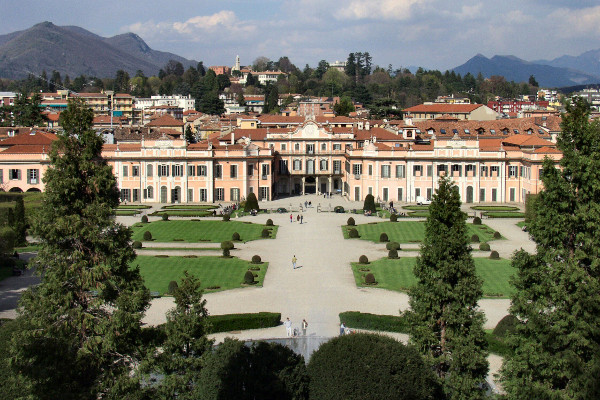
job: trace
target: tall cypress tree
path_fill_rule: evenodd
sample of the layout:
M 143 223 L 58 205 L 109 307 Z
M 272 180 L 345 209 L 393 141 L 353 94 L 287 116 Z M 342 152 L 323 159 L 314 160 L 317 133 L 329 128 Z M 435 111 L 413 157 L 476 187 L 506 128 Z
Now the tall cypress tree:
M 557 146 L 563 153 L 559 169 L 551 159 L 545 159 L 542 178 L 544 188 L 535 200 L 536 211 L 528 225 L 530 235 L 536 243 L 536 254 L 529 254 L 521 249 L 513 258 L 513 266 L 519 270 L 514 282 L 518 290 L 512 299 L 511 313 L 521 321 L 511 342 L 515 352 L 505 362 L 502 370 L 505 389 L 510 396 L 516 398 L 548 398 L 557 399 L 596 398 L 600 396 L 598 373 L 600 362 L 600 237 L 597 230 L 600 225 L 600 123 L 589 123 L 590 106 L 581 98 L 566 106 L 567 113 L 563 116 L 562 131 L 557 140 Z
M 16 238 L 15 242 L 17 246 L 23 246 L 26 242 L 26 224 L 24 203 L 22 195 L 16 198 L 16 202 L 14 214 L 14 227 Z
M 102 139 L 91 128 L 93 113 L 81 100 L 73 100 L 61 115 L 61 125 L 65 128 L 53 146 L 50 155 L 51 164 L 44 176 L 45 190 L 42 208 L 32 224 L 33 233 L 42 241 L 36 260 L 36 268 L 42 279 L 38 286 L 29 289 L 22 295 L 19 312 L 24 328 L 14 335 L 12 366 L 31 383 L 34 397 L 41 399 L 95 399 L 108 397 L 127 398 L 138 387 L 129 379 L 129 374 L 141 358 L 140 347 L 141 319 L 149 300 L 149 293 L 145 288 L 138 269 L 129 267 L 135 256 L 130 243 L 130 230 L 114 221 L 112 210 L 119 204 L 119 193 L 111 166 L 101 157 Z
M 445 391 L 452 399 L 477 399 L 485 397 L 479 386 L 485 379 L 488 369 L 485 334 L 483 327 L 484 317 L 476 304 L 482 295 L 482 280 L 477 277 L 467 236 L 466 214 L 460 210 L 461 201 L 458 188 L 446 177 L 441 179 L 429 209 L 430 214 L 426 222 L 425 237 L 414 270 L 418 282 L 410 293 L 410 303 L 412 310 L 407 314 L 411 322 L 410 333 L 411 341 L 429 360 L 441 381 Z

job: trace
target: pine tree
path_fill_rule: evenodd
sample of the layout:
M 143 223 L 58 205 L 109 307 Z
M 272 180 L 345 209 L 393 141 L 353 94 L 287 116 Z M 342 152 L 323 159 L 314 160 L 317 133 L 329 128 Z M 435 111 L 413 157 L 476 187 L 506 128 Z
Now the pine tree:
M 13 226 L 15 231 L 16 237 L 15 242 L 17 246 L 25 245 L 26 241 L 26 224 L 24 203 L 22 195 L 16 198 L 16 202 L 14 214 L 14 219 Z
M 156 390 L 161 398 L 196 399 L 194 392 L 203 363 L 202 355 L 210 350 L 213 342 L 206 337 L 209 328 L 208 313 L 205 306 L 207 301 L 202 298 L 202 291 L 200 281 L 185 271 L 181 282 L 174 294 L 175 302 L 175 308 L 167 313 L 167 321 L 165 325 L 166 340 L 161 347 L 161 351 L 156 358 L 156 365 L 160 373 L 164 375 L 164 379 Z
M 597 371 L 600 358 L 600 238 L 597 233 L 600 222 L 600 123 L 589 123 L 590 106 L 581 98 L 566 106 L 567 113 L 563 116 L 562 131 L 557 140 L 557 146 L 563 153 L 559 169 L 551 159 L 544 160 L 542 180 L 544 185 L 535 202 L 535 212 L 528 225 L 529 232 L 536 244 L 536 255 L 521 250 L 513 257 L 513 266 L 519 270 L 514 282 L 517 291 L 512 300 L 511 313 L 521 321 L 512 340 L 515 353 L 506 360 L 503 369 L 504 388 L 512 398 L 548 398 L 557 399 L 598 398 L 598 376 L 589 372 Z M 591 387 L 597 391 L 592 395 L 589 391 Z
M 101 157 L 102 139 L 91 128 L 93 113 L 81 100 L 72 100 L 61 116 L 61 124 L 64 128 L 50 153 L 50 165 L 44 176 L 45 190 L 42 208 L 32 223 L 32 231 L 41 241 L 36 263 L 37 272 L 41 275 L 41 283 L 27 290 L 21 298 L 19 317 L 24 328 L 14 335 L 12 366 L 31 383 L 34 397 L 41 399 L 95 399 L 107 397 L 131 397 L 130 390 L 136 390 L 136 383 L 129 378 L 129 374 L 141 358 L 140 348 L 141 318 L 150 298 L 137 268 L 129 267 L 136 256 L 130 244 L 130 230 L 112 220 L 113 210 L 119 203 L 119 193 L 111 166 Z
M 445 391 L 451 399 L 477 399 L 485 397 L 479 386 L 485 379 L 488 369 L 485 334 L 483 329 L 484 317 L 476 304 L 482 295 L 482 280 L 477 277 L 469 243 L 467 236 L 466 214 L 460 210 L 460 196 L 457 187 L 447 177 L 441 179 L 429 209 L 430 214 L 426 221 L 425 236 L 414 270 L 418 282 L 410 293 L 410 303 L 412 310 L 407 314 L 411 322 L 410 331 L 411 342 L 428 358 L 441 381 Z

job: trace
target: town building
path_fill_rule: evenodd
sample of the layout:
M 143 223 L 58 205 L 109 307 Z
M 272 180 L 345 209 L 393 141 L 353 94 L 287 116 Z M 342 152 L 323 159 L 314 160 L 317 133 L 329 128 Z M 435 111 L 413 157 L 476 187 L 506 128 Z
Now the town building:
M 437 103 L 426 103 L 423 104 L 404 109 L 405 114 L 416 121 L 423 120 L 430 120 L 445 116 L 449 116 L 461 120 L 480 120 L 478 121 L 494 120 L 498 118 L 499 114 L 495 111 L 484 105 L 478 104 L 459 104 Z

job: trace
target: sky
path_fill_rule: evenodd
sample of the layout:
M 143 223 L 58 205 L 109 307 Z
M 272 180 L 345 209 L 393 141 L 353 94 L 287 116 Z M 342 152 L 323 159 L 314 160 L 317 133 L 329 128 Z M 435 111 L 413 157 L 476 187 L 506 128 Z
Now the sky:
M 478 53 L 491 57 L 495 55 L 513 55 L 528 61 L 543 59 L 549 60 L 564 55 L 578 55 L 586 51 L 600 48 L 600 5 L 597 0 L 516 0 L 488 1 L 466 0 L 355 0 L 336 1 L 326 0 L 106 0 L 102 1 L 74 0 L 0 0 L 0 35 L 26 29 L 39 22 L 48 21 L 60 26 L 75 25 L 105 37 L 127 32 L 137 33 L 152 49 L 170 52 L 211 65 L 233 65 L 238 54 L 242 65 L 248 65 L 261 55 L 275 61 L 286 55 L 299 69 L 308 64 L 314 68 L 321 59 L 330 62 L 346 60 L 350 52 L 370 52 L 373 65 L 394 68 L 417 66 L 444 71 L 459 66 Z

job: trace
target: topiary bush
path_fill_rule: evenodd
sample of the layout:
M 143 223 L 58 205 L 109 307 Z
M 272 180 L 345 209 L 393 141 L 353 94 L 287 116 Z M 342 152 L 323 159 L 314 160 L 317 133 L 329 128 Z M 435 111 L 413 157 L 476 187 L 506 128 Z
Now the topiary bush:
M 232 241 L 238 241 L 242 240 L 240 238 L 240 234 L 238 232 L 234 232 L 232 235 Z
M 492 259 L 499 259 L 500 257 L 499 258 L 499 253 L 496 251 L 491 251 L 489 258 Z
M 223 257 L 230 257 L 230 250 L 228 249 L 223 249 L 222 252 Z
M 366 211 L 370 211 L 373 213 L 377 212 L 376 211 L 375 200 L 373 195 L 371 194 L 367 194 L 364 201 L 363 210 Z
M 392 249 L 388 251 L 388 258 L 391 259 L 398 259 L 398 251 L 394 249 Z
M 225 214 L 222 216 L 222 220 L 226 222 L 229 221 L 230 221 L 231 216 L 229 215 L 231 214 Z
M 260 210 L 256 196 L 253 192 L 252 192 L 248 194 L 246 202 L 244 205 L 244 210 L 245 212 L 249 212 L 254 209 L 258 211 Z
M 501 236 L 500 232 L 496 231 L 493 235 L 494 239 L 501 239 L 502 236 Z
M 481 218 L 479 217 L 474 217 L 473 221 L 473 225 L 481 225 L 482 223 Z
M 334 212 L 337 213 L 343 213 L 345 212 L 344 207 L 340 206 L 336 206 L 335 208 L 334 206 Z
M 374 273 L 369 273 L 365 275 L 365 284 L 369 285 L 373 285 L 376 283 L 375 278 L 373 274 Z
M 390 221 L 393 222 L 397 222 L 398 216 L 397 214 L 391 214 L 390 217 Z
M 178 289 L 178 285 L 176 281 L 170 281 L 168 285 L 168 294 L 174 295 L 177 289 Z
M 222 242 L 221 243 L 221 249 L 225 249 L 230 250 L 234 248 L 234 246 L 233 242 L 229 241 L 224 241 Z
M 267 219 L 266 224 L 266 226 L 272 226 L 274 225 L 272 219 Z
M 309 385 L 310 398 L 323 400 L 346 399 L 387 399 L 392 398 L 400 400 L 413 399 L 444 398 L 432 369 L 428 367 L 415 347 L 407 346 L 392 338 L 382 335 L 358 333 L 356 334 L 339 336 L 321 345 L 313 354 L 308 365 Z
M 135 249 L 141 249 L 142 247 L 142 243 L 139 241 L 135 241 L 132 243 L 132 247 Z
M 379 241 L 382 242 L 387 242 L 389 241 L 388 236 L 385 232 L 381 233 L 380 236 Z
M 269 238 L 270 236 L 270 230 L 268 229 L 263 229 L 261 233 L 261 237 L 264 238 Z
M 147 215 L 143 215 L 141 218 L 141 222 L 144 223 L 148 223 L 148 219 Z
M 148 241 L 152 240 L 152 235 L 150 231 L 145 231 L 143 235 L 143 240 Z
M 357 238 L 359 237 L 358 232 L 355 228 L 352 228 L 348 230 L 348 234 L 350 238 Z
M 252 258 L 252 264 L 261 264 L 262 262 L 261 257 L 258 255 L 254 255 Z
M 347 221 L 347 225 L 350 226 L 355 226 L 355 221 L 353 217 L 349 217 Z
M 401 247 L 399 243 L 397 242 L 391 241 L 393 242 L 388 242 L 386 245 L 386 249 L 389 250 L 400 250 Z
M 244 283 L 247 284 L 254 284 L 254 275 L 252 271 L 249 270 L 245 272 L 244 279 Z
M 484 251 L 490 251 L 490 246 L 489 244 L 484 242 L 479 245 L 479 250 Z
M 478 235 L 474 234 L 471 237 L 471 242 L 478 243 L 480 240 Z
M 367 256 L 365 255 L 361 255 L 359 258 L 359 263 L 362 264 L 369 264 L 369 261 Z
M 504 317 L 500 320 L 496 326 L 493 331 L 493 335 L 499 338 L 504 338 L 510 334 L 515 333 L 516 329 L 520 322 L 519 322 L 518 318 L 511 314 Z
M 164 221 L 168 221 L 169 219 L 169 215 L 167 213 L 163 213 L 162 216 L 162 220 Z

